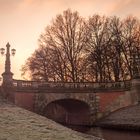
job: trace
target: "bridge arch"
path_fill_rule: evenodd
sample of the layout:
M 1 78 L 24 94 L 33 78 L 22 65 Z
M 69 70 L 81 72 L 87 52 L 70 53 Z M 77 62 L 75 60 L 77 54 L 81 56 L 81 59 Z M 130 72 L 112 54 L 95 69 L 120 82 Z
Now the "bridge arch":
M 43 110 L 43 115 L 57 122 L 66 124 L 81 125 L 89 125 L 90 123 L 90 107 L 86 102 L 76 99 L 68 98 L 64 98 L 66 99 L 58 99 L 51 102 L 46 105 Z

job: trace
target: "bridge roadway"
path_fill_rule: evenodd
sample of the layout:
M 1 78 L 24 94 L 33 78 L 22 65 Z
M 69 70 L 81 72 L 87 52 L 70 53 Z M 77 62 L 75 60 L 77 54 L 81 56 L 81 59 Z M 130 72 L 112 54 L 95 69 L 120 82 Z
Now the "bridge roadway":
M 124 82 L 110 83 L 92 83 L 88 82 L 82 83 L 69 83 L 71 82 L 66 83 L 56 82 L 58 83 L 50 82 L 42 82 L 30 81 L 14 80 L 13 84 L 14 86 L 15 92 L 15 103 L 20 106 L 37 113 L 45 116 L 57 122 L 70 124 L 81 125 L 93 125 L 94 122 L 110 112 L 122 107 L 126 106 L 130 104 L 131 104 L 130 97 L 130 93 L 129 95 L 128 91 L 130 87 L 130 82 L 128 81 Z M 128 99 L 125 101 L 126 97 Z

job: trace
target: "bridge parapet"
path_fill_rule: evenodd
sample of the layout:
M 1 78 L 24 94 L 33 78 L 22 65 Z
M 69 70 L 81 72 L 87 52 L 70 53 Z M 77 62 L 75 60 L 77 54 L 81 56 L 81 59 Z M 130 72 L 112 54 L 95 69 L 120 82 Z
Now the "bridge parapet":
M 107 91 L 111 91 L 116 90 L 114 91 L 121 90 L 129 90 L 131 86 L 131 82 L 130 81 L 116 82 L 101 83 L 89 82 L 47 82 L 33 81 L 17 80 L 13 80 L 13 84 L 16 90 L 32 90 L 53 92 L 61 92 L 65 90 L 65 92 L 82 92 L 80 93 L 87 91 L 85 92 L 90 92 Z

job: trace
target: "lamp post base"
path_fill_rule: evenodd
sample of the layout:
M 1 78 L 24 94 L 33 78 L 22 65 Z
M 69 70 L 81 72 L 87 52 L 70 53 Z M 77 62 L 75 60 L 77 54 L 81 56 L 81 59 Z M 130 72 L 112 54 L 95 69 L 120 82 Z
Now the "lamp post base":
M 13 73 L 11 72 L 7 73 L 5 71 L 2 75 L 3 77 L 3 81 L 2 86 L 4 86 L 9 87 L 13 85 Z
M 8 73 L 5 72 L 2 74 L 3 78 L 2 89 L 3 93 L 3 97 L 8 100 L 14 102 L 14 96 L 13 81 L 13 73 L 12 72 Z

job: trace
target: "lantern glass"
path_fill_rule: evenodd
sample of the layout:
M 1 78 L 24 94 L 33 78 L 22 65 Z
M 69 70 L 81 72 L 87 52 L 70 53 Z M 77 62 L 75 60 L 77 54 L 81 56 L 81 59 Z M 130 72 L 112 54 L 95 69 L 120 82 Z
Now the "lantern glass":
M 5 49 L 4 48 L 0 48 L 0 52 L 2 56 L 3 55 L 5 54 Z
M 15 49 L 12 49 L 11 52 L 13 56 L 15 55 L 16 51 Z

